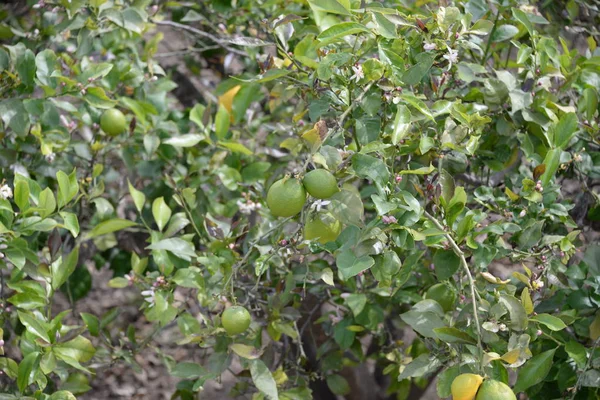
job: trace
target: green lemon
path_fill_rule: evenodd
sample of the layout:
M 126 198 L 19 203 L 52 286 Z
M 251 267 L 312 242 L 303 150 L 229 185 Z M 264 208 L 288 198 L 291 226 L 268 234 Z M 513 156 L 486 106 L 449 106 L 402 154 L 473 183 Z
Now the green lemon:
M 127 126 L 126 119 L 123 113 L 117 109 L 109 109 L 104 112 L 101 117 L 100 122 L 100 126 L 103 131 L 109 135 L 114 137 L 124 132 Z
M 304 228 L 304 239 L 309 240 L 317 240 L 319 243 L 324 244 L 336 240 L 340 233 L 342 228 L 342 226 L 340 222 L 334 218 L 329 216 L 316 216 L 306 221 Z
M 453 310 L 457 298 L 456 294 L 452 288 L 448 284 L 444 283 L 439 283 L 430 287 L 425 294 L 425 298 L 434 300 L 440 304 L 445 312 Z
M 484 381 L 480 387 L 477 393 L 476 400 L 516 400 L 516 396 L 509 386 L 502 382 L 494 380 L 489 379 Z
M 225 330 L 230 336 L 242 333 L 246 331 L 249 327 L 251 322 L 251 318 L 250 314 L 247 309 L 241 306 L 231 306 L 226 309 L 222 314 L 221 319 L 222 325 Z
M 306 193 L 304 188 L 298 179 L 292 178 L 284 178 L 277 181 L 269 188 L 267 195 L 267 204 L 272 214 L 278 217 L 290 217 L 299 213 L 302 209 L 306 200 Z
M 330 197 L 334 194 L 339 191 L 335 177 L 328 171 L 324 169 L 317 169 L 307 173 L 304 177 L 303 182 L 304 186 L 309 194 L 314 197 L 320 199 L 326 199 Z

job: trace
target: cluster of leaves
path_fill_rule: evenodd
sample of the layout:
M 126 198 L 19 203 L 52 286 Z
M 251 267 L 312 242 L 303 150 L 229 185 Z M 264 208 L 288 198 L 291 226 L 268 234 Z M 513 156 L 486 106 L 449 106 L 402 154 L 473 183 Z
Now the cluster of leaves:
M 178 345 L 209 349 L 205 363 L 179 362 L 162 353 L 168 372 L 182 379 L 175 394 L 186 399 L 229 369 L 235 356 L 248 374 L 239 374 L 234 393 L 253 393 L 255 399 L 307 399 L 324 380 L 329 391 L 342 396 L 351 390 L 345 369 L 370 360 L 387 380 L 385 391 L 399 399 L 437 375 L 437 394 L 448 398 L 453 377 L 471 371 L 502 381 L 533 399 L 549 396 L 595 399 L 600 387 L 600 355 L 596 350 L 600 334 L 600 246 L 584 246 L 600 216 L 600 200 L 594 189 L 600 177 L 599 127 L 600 52 L 592 35 L 583 50 L 546 32 L 564 28 L 544 17 L 545 9 L 515 1 L 456 1 L 453 6 L 431 8 L 348 0 L 269 1 L 259 6 L 253 1 L 152 5 L 150 1 L 81 0 L 66 2 L 41 1 L 20 17 L 6 7 L 0 26 L 0 142 L 0 273 L 0 325 L 4 398 L 68 399 L 87 390 L 95 369 L 121 360 L 136 367 L 135 355 L 153 340 L 139 335 L 131 325 L 123 336 L 114 325 L 118 309 L 99 316 L 52 308 L 60 292 L 73 306 L 92 288 L 89 268 L 111 266 L 115 275 L 109 284 L 115 291 L 129 286 L 140 292 L 140 310 L 157 329 L 176 324 L 179 329 Z M 190 71 L 195 71 L 198 55 L 216 50 L 216 57 L 235 57 L 245 72 L 220 83 L 211 102 L 184 109 L 170 93 L 178 86 L 156 55 L 164 36 L 158 25 L 191 34 L 196 46 L 183 52 Z M 287 174 L 303 175 L 316 167 L 333 172 L 341 190 L 325 201 L 309 198 L 300 216 L 277 219 L 264 203 L 269 185 Z M 231 303 L 246 305 L 253 316 L 252 328 L 242 335 L 228 336 L 220 323 L 220 312 Z M 338 239 L 324 243 L 303 238 L 302 225 L 316 217 L 343 225 Z M 125 112 L 130 129 L 113 137 L 99 129 L 101 113 L 115 107 Z M 437 282 L 444 282 L 443 300 L 427 292 Z M 410 328 L 418 337 L 404 345 L 401 332 Z M 568 13 L 575 20 L 577 4 L 571 0 Z M 510 271 L 498 278 L 498 264 Z

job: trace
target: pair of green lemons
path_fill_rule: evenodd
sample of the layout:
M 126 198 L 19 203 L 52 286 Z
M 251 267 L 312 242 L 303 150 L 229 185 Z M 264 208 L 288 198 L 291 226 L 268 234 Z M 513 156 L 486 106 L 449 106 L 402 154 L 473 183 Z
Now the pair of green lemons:
M 516 400 L 516 396 L 509 386 L 502 382 L 491 379 L 485 379 L 479 375 L 468 373 L 459 375 L 455 378 L 451 386 L 452 400 Z
M 302 211 L 308 194 L 318 199 L 328 199 L 339 191 L 336 179 L 330 172 L 324 169 L 316 169 L 307 173 L 302 180 L 290 177 L 286 177 L 275 182 L 269 189 L 267 196 L 267 204 L 272 214 L 278 217 L 293 217 Z M 307 220 L 304 226 L 304 238 L 308 240 L 317 240 L 323 244 L 335 240 L 341 232 L 342 224 L 330 214 L 318 213 Z

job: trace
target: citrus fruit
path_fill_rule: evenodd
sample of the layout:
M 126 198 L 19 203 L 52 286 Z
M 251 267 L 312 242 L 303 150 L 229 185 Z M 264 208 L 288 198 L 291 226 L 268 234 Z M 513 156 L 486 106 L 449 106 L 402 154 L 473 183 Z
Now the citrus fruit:
M 304 229 L 304 239 L 309 240 L 317 240 L 319 243 L 324 244 L 335 240 L 339 236 L 342 227 L 340 222 L 334 218 L 329 216 L 315 216 L 314 218 L 310 218 L 305 224 Z
M 250 325 L 251 321 L 251 317 L 247 309 L 241 306 L 231 306 L 226 309 L 223 313 L 221 317 L 222 326 L 229 335 L 234 335 L 242 333 L 246 331 Z
M 439 283 L 430 287 L 425 294 L 425 298 L 434 300 L 440 304 L 445 312 L 451 311 L 454 307 L 457 298 L 456 294 L 448 284 L 443 283 Z
M 476 400 L 516 400 L 516 396 L 509 386 L 502 382 L 494 380 L 489 379 L 484 381 L 479 390 L 477 394 Z
M 123 113 L 117 109 L 109 109 L 104 112 L 101 117 L 100 124 L 101 129 L 106 133 L 111 136 L 116 136 L 122 133 L 126 130 L 126 119 Z
M 328 171 L 324 169 L 317 169 L 307 173 L 304 177 L 303 182 L 307 192 L 312 196 L 319 199 L 326 199 L 330 197 L 334 194 L 339 191 L 335 177 Z
M 267 204 L 273 215 L 280 217 L 290 217 L 299 213 L 302 209 L 306 200 L 306 193 L 304 188 L 298 179 L 292 178 L 284 178 L 277 181 L 269 188 L 267 195 Z
M 455 400 L 474 400 L 479 388 L 482 383 L 483 379 L 481 376 L 474 374 L 469 373 L 465 373 L 460 375 L 456 377 L 452 383 L 451 387 L 452 399 Z

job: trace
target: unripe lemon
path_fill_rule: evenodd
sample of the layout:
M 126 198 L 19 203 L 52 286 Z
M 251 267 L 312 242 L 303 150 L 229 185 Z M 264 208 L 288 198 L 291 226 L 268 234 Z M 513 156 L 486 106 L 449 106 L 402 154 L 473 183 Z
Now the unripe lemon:
M 474 400 L 478 390 L 483 381 L 482 377 L 476 374 L 466 373 L 467 374 L 462 374 L 456 377 L 452 383 L 451 387 L 452 399 L 455 400 Z
M 327 216 L 316 216 L 316 217 L 309 219 L 304 226 L 304 239 L 309 240 L 317 240 L 319 243 L 324 244 L 336 240 L 340 233 L 342 227 L 340 222 L 336 219 L 332 217 L 327 218 Z
M 306 200 L 306 193 L 304 188 L 298 179 L 292 178 L 284 178 L 277 181 L 269 188 L 267 195 L 267 204 L 272 214 L 278 217 L 290 217 L 299 213 L 302 209 Z
M 304 177 L 303 182 L 304 186 L 309 194 L 314 197 L 320 199 L 326 199 L 330 197 L 334 194 L 339 191 L 335 177 L 328 171 L 324 169 L 317 169 L 307 173 Z
M 450 286 L 444 283 L 439 283 L 430 287 L 425 294 L 425 298 L 434 300 L 440 304 L 445 312 L 450 311 L 454 309 L 454 305 L 457 299 L 457 296 Z
M 247 309 L 241 306 L 231 306 L 226 309 L 223 313 L 221 317 L 222 326 L 229 335 L 234 335 L 242 333 L 246 331 L 250 325 L 251 321 L 251 317 Z
M 111 136 L 116 136 L 124 132 L 127 126 L 125 117 L 123 113 L 117 109 L 109 109 L 104 112 L 101 117 L 100 124 L 101 129 L 106 133 Z
M 499 381 L 487 379 L 481 386 L 477 394 L 476 400 L 516 400 L 516 396 L 510 387 L 504 383 Z

